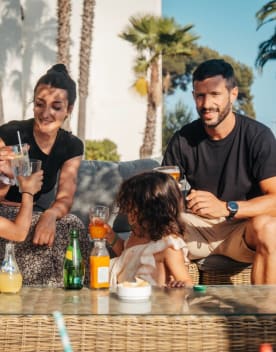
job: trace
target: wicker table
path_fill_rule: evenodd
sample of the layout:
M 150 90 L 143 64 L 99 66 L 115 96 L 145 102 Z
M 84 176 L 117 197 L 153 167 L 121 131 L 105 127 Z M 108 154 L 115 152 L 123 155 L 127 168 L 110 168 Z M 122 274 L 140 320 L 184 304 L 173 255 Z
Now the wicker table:
M 191 289 L 154 289 L 151 300 L 139 303 L 120 301 L 114 293 L 102 290 L 98 291 L 85 288 L 79 291 L 67 291 L 55 288 L 42 288 L 26 287 L 17 295 L 0 294 L 0 351 L 63 351 L 61 341 L 52 315 L 53 311 L 60 310 L 63 314 L 74 352 L 79 351 L 167 351 L 258 351 L 259 344 L 265 341 L 272 343 L 276 349 L 276 286 L 208 286 L 205 293 L 196 292 Z

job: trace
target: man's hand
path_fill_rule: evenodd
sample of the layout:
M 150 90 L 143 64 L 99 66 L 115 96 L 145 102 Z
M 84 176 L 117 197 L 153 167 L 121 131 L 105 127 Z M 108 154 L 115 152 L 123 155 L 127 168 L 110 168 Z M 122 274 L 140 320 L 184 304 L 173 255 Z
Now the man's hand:
M 39 245 L 47 245 L 50 247 L 52 246 L 55 238 L 56 228 L 56 216 L 50 211 L 52 210 L 46 210 L 40 217 L 38 222 L 36 225 L 35 232 L 33 240 L 33 243 Z
M 194 214 L 204 217 L 209 218 L 214 218 L 225 217 L 229 215 L 229 213 L 226 207 L 226 202 L 220 200 L 211 193 L 206 191 L 192 190 L 186 198 L 188 210 Z

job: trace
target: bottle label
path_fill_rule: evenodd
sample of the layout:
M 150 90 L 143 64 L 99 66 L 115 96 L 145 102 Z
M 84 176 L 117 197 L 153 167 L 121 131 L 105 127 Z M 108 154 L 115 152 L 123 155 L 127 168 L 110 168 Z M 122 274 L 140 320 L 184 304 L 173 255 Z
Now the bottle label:
M 67 249 L 66 251 L 65 258 L 72 261 L 73 259 L 73 255 L 71 247 L 70 249 Z
M 109 267 L 99 267 L 98 270 L 98 281 L 99 285 L 101 283 L 105 283 L 109 281 Z

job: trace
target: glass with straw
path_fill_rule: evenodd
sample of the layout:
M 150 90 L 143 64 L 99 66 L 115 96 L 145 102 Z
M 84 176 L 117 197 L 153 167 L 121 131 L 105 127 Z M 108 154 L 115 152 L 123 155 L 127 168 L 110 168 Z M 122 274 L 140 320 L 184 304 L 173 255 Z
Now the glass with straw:
M 28 145 L 25 143 L 22 144 L 20 134 L 18 130 L 17 132 L 19 144 L 15 145 L 12 146 L 15 156 L 11 161 L 11 166 L 13 173 L 15 181 L 15 183 L 19 188 L 19 182 L 18 184 L 17 176 L 26 176 L 30 175 L 31 172 L 30 167 L 30 163 L 28 151 Z

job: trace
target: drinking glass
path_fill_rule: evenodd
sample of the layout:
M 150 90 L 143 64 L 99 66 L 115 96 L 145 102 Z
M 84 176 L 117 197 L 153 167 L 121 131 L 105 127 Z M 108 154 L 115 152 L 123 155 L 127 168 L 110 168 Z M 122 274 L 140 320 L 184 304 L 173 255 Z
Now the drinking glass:
M 107 230 L 105 226 L 104 226 L 107 222 L 109 218 L 109 208 L 106 206 L 101 205 L 97 205 L 90 208 L 89 213 L 90 224 L 89 225 L 89 232 L 91 239 L 101 239 L 105 237 Z
M 32 174 L 40 170 L 41 170 L 42 162 L 41 160 L 37 159 L 30 159 L 30 170 L 31 174 Z
M 180 179 L 180 170 L 178 166 L 172 165 L 170 166 L 162 166 L 154 168 L 153 170 L 164 173 L 171 175 L 178 183 Z
M 11 166 L 13 173 L 16 185 L 19 186 L 17 178 L 17 176 L 26 176 L 30 175 L 31 172 L 30 167 L 30 163 L 28 151 L 28 146 L 27 144 L 23 144 L 21 145 L 20 144 L 12 146 L 15 156 L 11 161 Z

